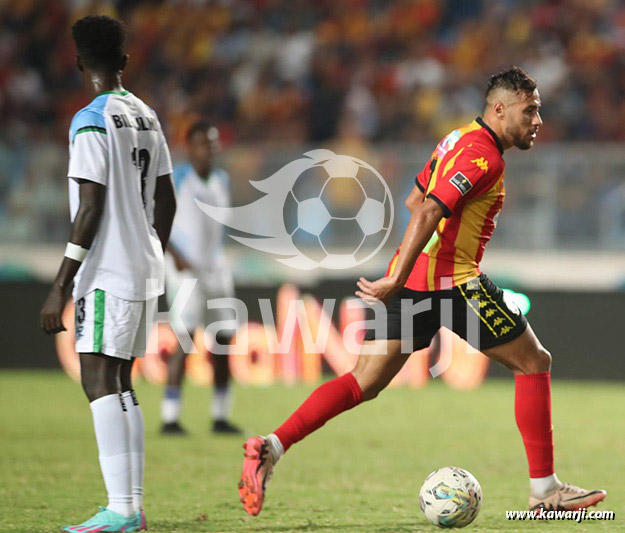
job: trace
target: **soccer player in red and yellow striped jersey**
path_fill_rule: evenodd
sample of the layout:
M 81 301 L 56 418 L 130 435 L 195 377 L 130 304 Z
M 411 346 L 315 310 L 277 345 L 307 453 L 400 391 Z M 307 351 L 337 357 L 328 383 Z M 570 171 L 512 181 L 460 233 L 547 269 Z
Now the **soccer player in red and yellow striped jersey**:
M 455 130 L 445 137 L 437 146 L 422 172 L 417 176 L 414 196 L 433 200 L 442 210 L 443 217 L 436 228 L 434 237 L 419 256 L 404 286 L 415 291 L 426 291 L 443 290 L 452 286 L 461 285 L 480 275 L 479 265 L 485 247 L 495 228 L 495 221 L 505 199 L 503 147 L 497 135 L 480 117 L 470 124 Z M 394 274 L 399 254 L 398 250 L 389 267 L 387 276 Z
M 253 437 L 244 444 L 245 456 L 239 488 L 242 503 L 248 514 L 257 515 L 262 508 L 267 483 L 275 464 L 289 447 L 320 427 L 332 418 L 364 401 L 374 399 L 391 381 L 413 351 L 427 347 L 443 324 L 494 360 L 506 365 L 515 374 L 515 418 L 525 446 L 530 476 L 529 508 L 576 510 L 594 505 L 605 498 L 606 491 L 586 490 L 560 481 L 554 473 L 550 383 L 551 355 L 542 346 L 518 308 L 505 300 L 503 293 L 479 270 L 479 264 L 505 197 L 503 152 L 513 146 L 523 150 L 531 148 L 542 122 L 539 112 L 541 104 L 536 82 L 520 68 L 514 67 L 492 77 L 487 87 L 484 115 L 468 125 L 453 131 L 438 144 L 406 202 L 411 218 L 399 249 L 392 260 L 385 277 L 372 282 L 360 277 L 356 294 L 367 301 L 380 301 L 386 304 L 386 327 L 369 329 L 356 366 L 352 371 L 321 386 L 278 428 L 266 437 Z M 451 306 L 452 323 L 443 322 L 443 316 Z

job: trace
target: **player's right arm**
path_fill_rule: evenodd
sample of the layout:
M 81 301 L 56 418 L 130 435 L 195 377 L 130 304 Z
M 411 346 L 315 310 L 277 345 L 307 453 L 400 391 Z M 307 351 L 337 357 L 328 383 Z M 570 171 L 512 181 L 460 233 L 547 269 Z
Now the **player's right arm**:
M 435 182 L 424 184 L 420 178 L 426 177 L 420 174 L 417 180 L 417 187 L 425 190 L 425 201 L 414 208 L 399 251 L 395 266 L 390 275 L 373 282 L 361 278 L 357 283 L 360 290 L 355 294 L 364 299 L 377 299 L 385 303 L 405 285 L 419 255 L 423 250 L 443 217 L 448 218 L 465 197 L 469 198 L 484 191 L 500 173 L 497 160 L 487 151 L 477 147 L 462 149 L 454 155 L 453 164 L 447 164 Z
M 385 303 L 404 286 L 417 258 L 429 241 L 443 215 L 443 210 L 433 199 L 426 199 L 425 194 L 436 162 L 435 152 L 423 169 L 415 178 L 415 185 L 405 202 L 406 206 L 411 213 L 411 217 L 405 232 L 393 270 L 390 275 L 372 282 L 360 277 L 357 284 L 360 290 L 356 291 L 356 295 L 366 300 L 379 300 Z
M 425 196 L 425 194 L 432 171 L 436 164 L 435 154 L 433 154 L 431 158 L 420 173 L 415 177 L 415 186 L 414 186 L 405 202 L 407 209 L 412 213 L 417 206 L 423 203 Z
M 424 194 L 419 187 L 415 186 L 411 191 L 405 202 L 405 205 L 411 214 L 415 208 L 419 205 L 423 203 Z
M 97 183 L 81 180 L 79 189 L 80 205 L 73 223 L 72 223 L 69 242 L 88 250 L 90 248 L 100 223 L 104 207 L 106 187 Z M 42 308 L 41 315 L 41 326 L 47 334 L 54 334 L 66 330 L 61 321 L 61 316 L 69 288 L 82 263 L 68 257 L 64 257 L 50 292 Z
M 398 257 L 393 271 L 390 275 L 371 282 L 361 277 L 357 283 L 360 290 L 356 291 L 356 295 L 366 300 L 379 300 L 386 304 L 405 284 L 418 256 L 426 246 L 444 214 L 440 205 L 434 199 L 426 199 L 426 201 L 417 206 L 413 210 L 400 247 Z
M 104 209 L 108 171 L 108 151 L 106 126 L 103 116 L 99 113 L 86 109 L 76 115 L 72 124 L 72 146 L 68 176 L 79 184 L 79 206 L 72 223 L 68 248 L 71 246 L 86 253 L 91 246 L 97 232 Z M 82 259 L 72 258 L 67 250 L 65 255 L 41 312 L 41 326 L 47 334 L 54 334 L 65 330 L 61 317 L 69 288 L 82 263 Z

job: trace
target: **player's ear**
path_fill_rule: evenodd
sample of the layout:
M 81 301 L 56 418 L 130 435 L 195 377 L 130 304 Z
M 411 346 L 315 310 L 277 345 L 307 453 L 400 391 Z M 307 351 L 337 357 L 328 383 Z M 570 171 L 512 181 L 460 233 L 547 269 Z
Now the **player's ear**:
M 505 116 L 505 106 L 500 100 L 493 105 L 493 111 L 494 109 L 496 115 L 499 119 L 503 119 Z
M 128 53 L 123 55 L 120 65 L 120 71 L 122 71 L 126 68 L 129 57 Z

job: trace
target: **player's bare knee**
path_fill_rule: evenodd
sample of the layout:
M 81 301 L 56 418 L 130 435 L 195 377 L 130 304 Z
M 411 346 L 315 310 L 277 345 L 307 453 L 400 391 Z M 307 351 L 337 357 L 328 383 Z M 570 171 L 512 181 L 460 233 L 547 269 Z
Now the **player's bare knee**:
M 81 374 L 81 382 L 83 390 L 89 401 L 92 402 L 97 399 L 110 394 L 110 392 L 107 392 L 107 388 L 101 380 L 97 379 L 95 375 L 86 373 Z
M 132 389 L 132 376 L 131 378 L 132 371 L 132 367 L 134 362 L 134 358 L 128 361 L 124 361 L 121 365 L 120 372 L 120 378 L 121 392 L 125 392 Z
M 120 389 L 121 360 L 102 356 L 98 354 L 81 354 L 81 383 L 84 391 L 90 402 L 107 395 L 119 393 Z
M 519 366 L 520 373 L 525 374 L 532 374 L 536 373 L 547 372 L 551 370 L 552 355 L 545 349 L 540 347 Z
M 384 389 L 389 382 L 378 377 L 363 375 L 359 376 L 355 374 L 354 375 L 361 389 L 363 401 L 368 401 L 376 398 Z
M 552 356 L 550 352 L 545 349 L 541 347 L 538 358 L 539 360 L 539 365 L 540 369 L 539 372 L 547 372 L 551 370 L 552 362 Z
M 95 391 L 94 391 L 90 380 L 83 374 L 81 376 L 81 382 L 82 388 L 89 401 L 89 402 L 93 401 L 93 396 Z
M 375 399 L 385 387 L 381 387 L 374 383 L 363 386 L 365 388 L 361 387 L 362 393 L 362 402 L 367 401 Z
M 99 397 L 100 397 L 100 385 L 102 373 L 97 365 L 92 364 L 88 364 L 86 359 L 81 362 L 81 384 L 84 392 L 90 403 Z
M 126 392 L 132 390 L 133 386 L 132 385 L 132 381 L 130 377 L 131 376 L 125 377 L 120 376 L 121 393 L 122 392 Z

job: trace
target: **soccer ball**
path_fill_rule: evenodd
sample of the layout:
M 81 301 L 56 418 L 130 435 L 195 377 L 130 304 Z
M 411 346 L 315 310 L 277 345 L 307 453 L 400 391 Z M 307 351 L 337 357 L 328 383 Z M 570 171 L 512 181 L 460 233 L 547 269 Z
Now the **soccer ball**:
M 391 228 L 393 213 L 392 199 L 387 185 L 375 169 L 363 161 L 347 156 L 334 154 L 328 151 L 333 157 L 317 161 L 297 177 L 286 199 L 284 211 L 285 225 L 295 247 L 301 253 L 321 267 L 332 269 L 348 268 L 362 263 L 374 255 L 387 239 Z
M 471 523 L 477 516 L 481 507 L 482 497 L 481 486 L 475 477 L 467 471 L 457 467 L 444 467 L 429 474 L 425 480 L 420 490 L 420 506 L 425 515 L 432 523 L 441 527 L 463 527 Z

